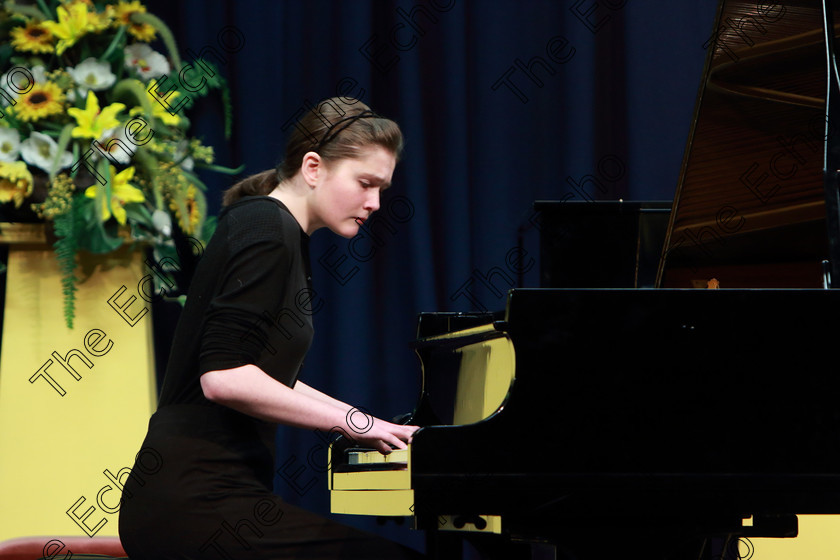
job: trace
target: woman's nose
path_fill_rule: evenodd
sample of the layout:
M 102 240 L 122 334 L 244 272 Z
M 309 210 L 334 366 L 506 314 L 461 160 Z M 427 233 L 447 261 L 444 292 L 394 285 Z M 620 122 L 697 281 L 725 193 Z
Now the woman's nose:
M 378 210 L 380 206 L 380 193 L 378 188 L 374 189 L 371 189 L 371 192 L 366 201 L 365 208 L 371 212 L 374 212 Z

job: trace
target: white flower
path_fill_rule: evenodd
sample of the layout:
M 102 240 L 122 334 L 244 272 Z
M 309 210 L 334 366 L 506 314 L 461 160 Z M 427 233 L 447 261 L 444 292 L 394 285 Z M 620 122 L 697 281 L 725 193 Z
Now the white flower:
M 111 71 L 110 64 L 106 62 L 101 62 L 91 56 L 73 68 L 67 67 L 67 71 L 78 85 L 83 92 L 90 90 L 98 91 L 106 89 L 112 86 L 116 80 L 116 76 Z
M 125 66 L 130 69 L 133 69 L 140 75 L 142 79 L 147 81 L 153 78 L 157 78 L 170 72 L 170 66 L 166 58 L 161 54 L 153 50 L 148 44 L 142 43 L 135 43 L 124 48 Z
M 29 69 L 34 79 L 35 83 L 43 83 L 47 81 L 46 71 L 44 65 L 37 65 Z
M 10 128 L 0 127 L 0 161 L 7 162 L 12 162 L 17 161 L 19 155 L 20 145 L 19 133 L 16 129 Z
M 111 129 L 106 130 L 102 137 L 97 140 L 101 148 L 95 146 L 92 159 L 96 161 L 103 152 L 107 150 L 109 159 L 123 165 L 127 165 L 136 152 L 135 144 L 128 138 L 124 127 L 116 127 Z
M 25 162 L 37 167 L 49 173 L 58 151 L 58 147 L 55 141 L 47 135 L 37 132 L 32 132 L 31 136 L 20 143 L 20 155 Z M 69 167 L 73 162 L 73 156 L 69 151 L 65 151 L 59 158 L 57 169 Z
M 190 143 L 186 140 L 181 140 L 177 145 L 174 154 L 174 161 L 180 161 L 180 167 L 186 171 L 192 172 L 194 168 L 194 162 L 193 158 L 189 156 L 185 157 Z
M 43 83 L 47 81 L 44 65 L 38 65 L 31 68 L 27 68 L 19 64 L 0 76 L 0 87 L 5 93 L 0 96 L 0 105 L 5 106 L 9 105 L 8 97 L 14 100 L 22 93 L 28 92 L 33 84 L 29 82 L 31 76 L 35 83 Z M 9 74 L 13 74 L 12 84 L 16 87 L 14 87 L 8 81 Z
M 152 214 L 152 222 L 155 228 L 162 234 L 168 237 L 171 233 L 171 218 L 168 213 L 157 208 Z

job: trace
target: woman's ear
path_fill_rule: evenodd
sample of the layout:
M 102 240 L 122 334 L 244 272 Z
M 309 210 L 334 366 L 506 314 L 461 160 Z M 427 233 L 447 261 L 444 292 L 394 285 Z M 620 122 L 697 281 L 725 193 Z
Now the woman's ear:
M 320 155 L 316 152 L 310 151 L 303 156 L 301 166 L 301 176 L 309 187 L 314 187 L 322 176 L 324 172 L 324 163 Z

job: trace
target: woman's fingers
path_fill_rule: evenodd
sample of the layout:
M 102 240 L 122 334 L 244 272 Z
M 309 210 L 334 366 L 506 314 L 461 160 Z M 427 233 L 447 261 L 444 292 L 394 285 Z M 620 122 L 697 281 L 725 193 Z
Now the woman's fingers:
M 411 436 L 416 429 L 410 426 L 397 425 L 391 424 L 386 427 L 385 433 L 382 436 L 382 440 L 389 447 L 388 451 L 390 452 L 391 448 L 400 449 L 406 449 L 408 443 L 411 439 Z
M 419 428 L 418 426 L 406 425 L 403 432 L 404 434 L 404 439 L 407 443 L 411 442 L 414 434 Z
M 359 440 L 367 440 L 369 446 L 374 448 L 384 454 L 388 454 L 394 449 L 407 449 L 407 444 L 411 442 L 413 434 L 419 429 L 419 426 L 395 424 L 381 420 L 375 419 L 373 423 L 372 428 L 363 435 Z

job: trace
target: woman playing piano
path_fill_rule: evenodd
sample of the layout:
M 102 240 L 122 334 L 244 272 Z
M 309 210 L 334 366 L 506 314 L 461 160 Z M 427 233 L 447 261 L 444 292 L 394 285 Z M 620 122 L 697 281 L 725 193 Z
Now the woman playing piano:
M 243 180 L 226 191 L 218 225 L 198 265 L 175 334 L 157 411 L 150 420 L 148 432 L 131 475 L 125 480 L 119 523 L 121 541 L 132 560 L 196 559 L 359 558 L 416 558 L 414 551 L 320 517 L 290 505 L 272 493 L 274 429 L 277 423 L 326 432 L 338 427 L 360 444 L 388 453 L 392 447 L 404 448 L 417 428 L 367 417 L 367 430 L 359 434 L 355 409 L 296 379 L 313 335 L 308 240 L 313 231 L 325 227 L 346 238 L 355 236 L 362 222 L 378 209 L 380 192 L 388 187 L 403 143 L 397 123 L 375 114 L 359 100 L 332 97 L 305 114 L 290 133 L 284 159 L 278 167 Z

